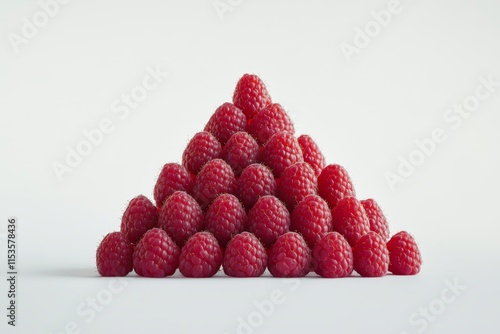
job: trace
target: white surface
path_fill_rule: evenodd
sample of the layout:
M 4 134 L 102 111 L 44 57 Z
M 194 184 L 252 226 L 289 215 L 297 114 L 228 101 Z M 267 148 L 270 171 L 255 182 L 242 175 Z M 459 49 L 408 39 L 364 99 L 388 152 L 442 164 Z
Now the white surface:
M 500 122 L 500 87 L 455 129 L 442 118 L 448 110 L 475 92 L 482 76 L 500 80 L 499 7 L 495 1 L 401 1 L 400 13 L 348 63 L 340 48 L 341 42 L 353 43 L 356 27 L 363 28 L 374 19 L 370 11 L 388 8 L 388 1 L 361 1 L 354 3 L 315 1 L 232 1 L 234 8 L 220 19 L 211 1 L 70 1 L 16 53 L 9 42 L 8 33 L 20 34 L 24 19 L 40 11 L 40 5 L 33 0 L 0 3 L 0 28 L 0 72 L 0 134 L 1 234 L 5 232 L 7 216 L 19 217 L 19 299 L 18 328 L 8 328 L 2 315 L 1 332 L 58 333 L 73 321 L 83 333 L 135 332 L 204 333 L 237 333 L 238 317 L 245 319 L 257 309 L 252 302 L 269 299 L 273 288 L 283 292 L 286 299 L 253 333 L 345 332 L 418 333 L 423 323 L 410 323 L 411 314 L 431 305 L 438 308 L 446 280 L 468 286 L 423 331 L 427 333 L 495 333 L 494 311 L 498 310 L 498 241 L 500 214 L 498 210 Z M 150 198 L 157 174 L 165 162 L 179 161 L 186 142 L 203 126 L 217 106 L 230 99 L 237 79 L 245 72 L 258 73 L 266 82 L 273 98 L 289 111 L 299 133 L 309 133 L 319 144 L 330 163 L 340 163 L 348 169 L 360 198 L 375 197 L 390 220 L 392 232 L 408 229 L 418 240 L 426 263 L 417 277 L 353 278 L 338 280 L 303 278 L 296 290 L 289 289 L 295 282 L 269 278 L 242 280 L 223 278 L 192 280 L 179 278 L 159 280 L 126 278 L 127 286 L 87 324 L 86 298 L 106 296 L 109 279 L 95 277 L 94 252 L 103 235 L 119 228 L 120 216 L 128 200 L 141 192 Z M 74 149 L 84 138 L 82 131 L 97 127 L 107 117 L 115 126 L 98 147 L 59 182 L 51 166 L 54 161 L 64 162 L 67 146 Z M 408 178 L 391 190 L 383 174 L 397 169 L 400 155 L 407 158 L 417 147 L 413 141 L 428 138 L 439 127 L 447 137 Z M 141 83 L 149 68 L 159 67 L 170 75 L 124 120 L 110 108 L 112 103 Z M 7 304 L 5 280 L 0 281 L 0 303 Z M 5 259 L 5 233 L 0 240 L 0 259 Z

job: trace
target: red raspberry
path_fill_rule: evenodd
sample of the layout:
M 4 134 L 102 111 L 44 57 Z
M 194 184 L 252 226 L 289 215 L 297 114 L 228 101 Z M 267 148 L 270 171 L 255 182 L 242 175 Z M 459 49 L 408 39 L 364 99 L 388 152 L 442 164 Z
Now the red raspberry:
M 225 274 L 234 277 L 258 277 L 262 275 L 266 269 L 267 257 L 266 250 L 259 240 L 251 233 L 247 232 L 243 232 L 235 236 L 234 236 L 228 244 L 225 251 L 222 265 Z
M 257 162 L 257 158 L 259 151 L 259 146 L 253 137 L 249 134 L 245 132 L 237 132 L 230 138 L 224 147 L 222 153 L 222 157 L 231 167 L 236 175 L 240 175 L 244 168 L 253 163 Z
M 198 232 L 189 239 L 181 250 L 179 264 L 179 269 L 182 275 L 186 277 L 202 278 L 203 277 L 211 277 L 216 274 L 220 267 L 222 262 L 222 251 L 215 237 L 210 232 Z
M 122 232 L 113 232 L 106 235 L 98 246 L 96 253 L 96 264 L 99 274 L 106 277 L 119 276 L 125 276 L 132 271 L 132 255 L 134 250 L 133 246 Z
M 266 166 L 259 164 L 251 164 L 243 170 L 237 181 L 236 192 L 238 198 L 240 199 L 247 210 L 251 209 L 260 197 L 268 195 L 274 195 L 277 186 L 276 181 L 271 171 Z
M 280 177 L 284 170 L 295 163 L 304 161 L 303 160 L 302 152 L 298 143 L 294 136 L 286 132 L 280 132 L 271 137 L 262 150 L 260 155 L 261 161 L 271 169 L 276 177 Z
M 227 102 L 218 107 L 205 126 L 204 131 L 207 131 L 213 134 L 223 146 L 234 133 L 245 130 L 247 123 L 247 119 L 241 110 L 237 108 L 234 104 Z
M 275 134 L 282 131 L 286 131 L 293 135 L 295 131 L 293 123 L 287 113 L 280 104 L 275 103 L 269 105 L 260 111 L 254 118 L 249 126 L 248 131 L 257 141 L 260 144 L 264 144 Z
M 268 259 L 268 268 L 271 274 L 275 277 L 302 277 L 308 274 L 310 266 L 311 256 L 311 252 L 302 236 L 300 234 L 293 232 L 287 232 L 279 237 L 271 249 Z
M 184 167 L 177 163 L 166 163 L 162 169 L 158 177 L 154 190 L 154 197 L 157 207 L 161 208 L 166 198 L 176 191 L 184 191 L 190 193 L 192 189 L 194 181 L 194 176 L 187 171 Z
M 144 234 L 150 229 L 158 225 L 158 210 L 156 206 L 152 204 L 150 200 L 143 195 L 139 195 L 131 200 L 123 214 L 121 222 L 121 231 L 132 244 L 136 244 Z
M 340 278 L 350 276 L 353 270 L 353 256 L 351 247 L 342 235 L 336 232 L 329 232 L 322 237 L 320 241 L 317 242 L 312 251 L 312 260 L 314 271 L 320 276 L 328 278 Z
M 320 196 L 312 194 L 306 197 L 297 205 L 291 215 L 291 229 L 300 232 L 311 249 L 327 232 L 332 231 L 332 219 L 331 212 L 326 202 Z
M 222 147 L 219 141 L 209 132 L 198 132 L 191 140 L 183 152 L 182 161 L 183 166 L 192 174 L 197 174 L 202 167 L 209 161 L 220 157 L 222 151 Z
M 419 273 L 422 262 L 420 251 L 413 237 L 407 231 L 402 231 L 392 236 L 392 237 L 387 243 L 387 249 L 388 247 L 390 261 L 389 266 L 389 271 L 396 275 L 414 275 Z
M 299 203 L 307 196 L 311 194 L 316 194 L 317 188 L 317 180 L 313 170 L 306 162 L 299 162 L 287 167 L 282 174 L 277 185 L 277 189 L 276 192 L 278 197 L 286 204 L 288 209 L 292 211 L 298 203 Z
M 374 199 L 368 199 L 366 200 L 362 200 L 360 201 L 364 208 L 367 215 L 369 219 L 370 225 L 370 230 L 380 235 L 384 240 L 388 240 L 390 235 L 389 230 L 389 226 L 386 218 L 378 204 Z
M 370 230 L 369 220 L 361 203 L 355 197 L 346 197 L 341 199 L 332 211 L 333 230 L 339 232 L 344 236 L 351 246 L 354 246 L 361 236 L 367 234 Z
M 325 157 L 323 155 L 318 146 L 310 136 L 306 135 L 300 135 L 297 140 L 301 148 L 303 155 L 304 161 L 308 163 L 312 167 L 315 172 L 316 177 L 317 175 L 318 177 L 326 165 Z
M 158 228 L 154 228 L 145 233 L 143 237 L 136 246 L 133 255 L 133 266 L 135 271 L 139 276 L 148 277 L 153 277 L 158 278 L 173 275 L 178 267 L 180 251 L 178 247 L 164 230 Z
M 386 275 L 389 263 L 389 253 L 385 242 L 380 235 L 374 232 L 369 232 L 361 237 L 353 248 L 354 270 L 364 277 L 380 277 Z
M 218 241 L 221 246 L 225 247 L 234 235 L 242 232 L 244 228 L 244 224 L 246 217 L 246 212 L 239 200 L 234 195 L 228 194 L 222 194 L 214 200 L 207 210 L 205 217 L 205 226 L 206 230 L 212 233 Z
M 271 98 L 266 87 L 262 81 L 257 75 L 251 74 L 244 74 L 239 80 L 236 86 L 233 96 L 233 102 L 237 107 L 241 109 L 248 119 L 251 119 L 265 107 L 272 103 Z
M 345 197 L 351 196 L 355 198 L 355 191 L 351 181 L 347 172 L 342 166 L 334 164 L 333 165 L 329 165 L 324 168 L 318 177 L 318 194 L 325 199 L 332 209 L 337 205 L 338 201 Z
M 175 243 L 181 248 L 188 239 L 190 237 L 203 228 L 204 216 L 202 211 L 199 205 L 191 196 L 184 192 L 180 191 L 176 191 L 166 200 L 161 210 L 159 220 L 159 227 L 166 231 Z
M 233 171 L 229 165 L 222 159 L 215 159 L 210 161 L 204 166 L 196 177 L 193 189 L 193 195 L 204 211 L 210 204 L 219 194 L 226 193 L 234 194 L 236 184 L 236 179 Z
M 249 212 L 247 218 L 246 227 L 248 231 L 254 233 L 257 238 L 259 238 L 265 247 L 271 247 L 280 235 L 282 235 L 289 230 L 290 222 L 290 215 L 284 204 L 277 198 L 269 195 L 268 195 L 259 198 L 254 206 Z

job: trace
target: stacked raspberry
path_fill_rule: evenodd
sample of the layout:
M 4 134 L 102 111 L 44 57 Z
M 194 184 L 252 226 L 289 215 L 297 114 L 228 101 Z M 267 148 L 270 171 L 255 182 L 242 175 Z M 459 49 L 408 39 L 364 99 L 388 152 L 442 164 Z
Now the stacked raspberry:
M 396 275 L 415 275 L 420 271 L 421 259 L 419 250 L 412 236 L 403 230 L 389 238 L 388 222 L 374 199 L 358 200 L 351 180 L 346 170 L 338 164 L 327 165 L 324 157 L 315 141 L 308 134 L 296 137 L 294 124 L 281 104 L 273 103 L 265 85 L 257 75 L 245 74 L 237 83 L 233 96 L 233 103 L 224 103 L 214 111 L 202 132 L 195 134 L 187 145 L 182 156 L 182 164 L 168 163 L 163 166 L 154 188 L 155 205 L 143 195 L 132 198 L 123 214 L 120 231 L 106 235 L 97 249 L 96 260 L 98 272 L 103 276 L 125 276 L 133 270 L 141 277 L 163 277 L 173 275 L 178 269 L 184 277 L 212 277 L 222 268 L 226 275 L 236 277 L 258 277 L 268 269 L 271 275 L 277 277 L 303 277 L 312 270 L 322 277 L 337 278 L 350 276 L 354 270 L 363 277 L 382 277 L 389 271 Z

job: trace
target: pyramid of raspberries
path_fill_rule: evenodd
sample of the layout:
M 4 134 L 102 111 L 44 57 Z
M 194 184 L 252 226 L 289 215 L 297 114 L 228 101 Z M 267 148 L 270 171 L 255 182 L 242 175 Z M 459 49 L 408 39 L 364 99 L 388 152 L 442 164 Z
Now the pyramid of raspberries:
M 178 269 L 184 277 L 211 277 L 221 269 L 226 275 L 234 277 L 259 277 L 267 270 L 275 277 L 301 277 L 313 272 L 323 277 L 334 278 L 348 277 L 355 271 L 362 277 L 380 277 L 390 272 L 396 275 L 414 275 L 420 271 L 421 257 L 417 244 L 409 233 L 402 231 L 390 237 L 387 219 L 374 199 L 358 200 L 351 180 L 346 170 L 338 164 L 327 164 L 321 150 L 309 135 L 296 136 L 293 122 L 281 105 L 273 102 L 264 84 L 258 76 L 245 73 L 237 83 L 231 103 L 225 103 L 216 109 L 201 132 L 195 134 L 186 146 L 182 156 L 182 163 L 168 163 L 163 166 L 154 188 L 154 203 L 141 194 L 130 201 L 122 217 L 120 231 L 107 234 L 97 248 L 96 261 L 98 273 L 103 276 L 125 276 L 133 270 L 141 277 L 164 277 L 173 275 Z

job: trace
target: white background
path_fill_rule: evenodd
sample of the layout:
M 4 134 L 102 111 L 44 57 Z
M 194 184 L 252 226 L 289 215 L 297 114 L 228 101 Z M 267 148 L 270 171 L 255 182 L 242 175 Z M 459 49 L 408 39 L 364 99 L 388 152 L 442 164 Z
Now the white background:
M 348 333 L 495 333 L 498 306 L 499 203 L 500 86 L 455 128 L 442 118 L 450 107 L 473 95 L 482 75 L 500 82 L 500 8 L 497 1 L 455 1 L 401 0 L 398 14 L 348 60 L 340 49 L 343 42 L 353 45 L 357 28 L 364 30 L 375 19 L 370 12 L 387 9 L 389 1 L 228 1 L 231 10 L 219 16 L 212 0 L 185 1 L 72 1 L 60 7 L 58 13 L 16 49 L 9 40 L 15 34 L 22 37 L 23 17 L 33 22 L 33 16 L 42 9 L 36 0 L 0 2 L 0 157 L 1 258 L 5 269 L 7 216 L 18 217 L 19 247 L 18 328 L 9 328 L 2 310 L 0 333 L 61 333 L 75 325 L 80 333 L 142 332 L 189 333 L 238 333 L 238 319 L 255 318 L 259 326 L 243 329 L 239 333 Z M 241 280 L 220 277 L 200 280 L 175 278 L 157 280 L 128 277 L 121 292 L 110 293 L 124 283 L 97 277 L 94 260 L 96 247 L 105 234 L 119 228 L 121 214 L 129 199 L 141 193 L 152 198 L 152 189 L 163 163 L 179 160 L 186 143 L 203 126 L 217 106 L 231 99 L 236 80 L 246 71 L 262 76 L 275 102 L 281 103 L 292 116 L 298 134 L 309 133 L 319 144 L 329 163 L 343 164 L 352 176 L 359 198 L 375 197 L 390 220 L 391 231 L 408 230 L 417 238 L 425 261 L 419 276 L 329 280 L 312 277 L 290 281 L 268 278 Z M 107 117 L 115 127 L 60 183 L 52 167 L 54 162 L 65 163 L 68 147 L 74 149 L 85 138 L 81 131 L 96 128 Z M 125 120 L 111 110 L 111 104 L 143 81 L 147 67 L 158 67 L 170 74 Z M 397 172 L 400 156 L 407 159 L 418 148 L 414 141 L 428 139 L 435 128 L 441 128 L 446 137 L 408 177 L 391 189 L 384 174 Z M 254 301 L 269 300 L 274 289 L 284 294 L 269 316 L 260 317 Z M 0 310 L 7 306 L 7 281 L 0 280 Z M 101 300 L 92 320 L 88 298 Z M 463 286 L 455 295 L 447 289 L 446 281 Z M 430 307 L 430 318 L 422 315 Z

